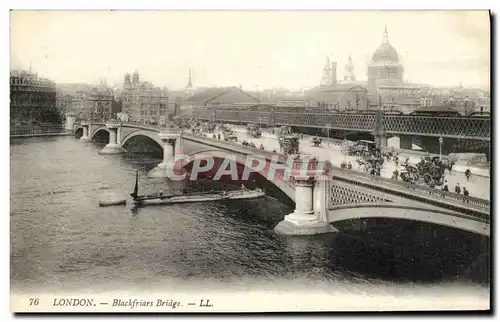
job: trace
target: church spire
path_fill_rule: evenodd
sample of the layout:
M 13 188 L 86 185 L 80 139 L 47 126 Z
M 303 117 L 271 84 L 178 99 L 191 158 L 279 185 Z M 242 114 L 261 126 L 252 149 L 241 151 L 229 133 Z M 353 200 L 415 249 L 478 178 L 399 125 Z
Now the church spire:
M 192 84 L 192 79 L 191 68 L 189 71 L 189 78 L 188 83 L 186 87 L 187 88 L 189 89 L 193 87 Z
M 344 80 L 348 82 L 354 82 L 355 80 L 354 70 L 354 66 L 352 61 L 351 54 L 349 54 L 347 63 L 345 66 L 345 73 Z
M 388 35 L 387 27 L 387 23 L 386 22 L 385 27 L 383 38 L 383 44 L 389 44 Z

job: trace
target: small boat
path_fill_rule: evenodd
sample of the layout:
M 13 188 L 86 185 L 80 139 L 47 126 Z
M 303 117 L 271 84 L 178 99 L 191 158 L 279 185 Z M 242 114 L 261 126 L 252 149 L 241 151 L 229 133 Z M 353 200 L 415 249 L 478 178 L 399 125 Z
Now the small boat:
M 126 199 L 122 197 L 120 197 L 114 194 L 110 194 L 105 197 L 99 200 L 99 206 L 102 207 L 112 206 L 119 205 L 126 205 Z
M 228 200 L 233 200 L 254 199 L 264 197 L 265 193 L 261 191 L 244 191 L 239 190 L 235 191 L 231 191 L 226 193 L 222 192 L 218 192 L 203 194 L 190 194 L 186 195 L 164 196 L 156 198 L 140 199 L 133 200 L 137 203 L 143 205 L 164 205 L 184 203 L 209 202 Z
M 136 175 L 136 182 L 134 191 L 131 195 L 135 204 L 146 205 L 165 205 L 183 203 L 208 202 L 227 200 L 231 200 L 254 199 L 264 197 L 265 193 L 259 189 L 253 191 L 244 189 L 245 190 L 225 191 L 195 192 L 191 193 L 186 193 L 178 195 L 168 195 L 158 194 L 144 195 L 142 196 L 138 195 L 138 175 Z
M 99 200 L 99 205 L 100 207 L 104 207 L 118 205 L 126 205 L 126 199 L 119 199 L 115 200 Z

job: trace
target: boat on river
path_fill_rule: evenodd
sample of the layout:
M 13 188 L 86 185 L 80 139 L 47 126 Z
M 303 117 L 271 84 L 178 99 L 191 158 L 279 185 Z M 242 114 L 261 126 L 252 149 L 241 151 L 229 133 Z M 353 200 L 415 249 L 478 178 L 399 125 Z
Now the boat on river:
M 134 191 L 131 195 L 133 199 L 134 203 L 141 205 L 165 205 L 185 203 L 210 202 L 229 200 L 237 200 L 263 198 L 265 194 L 261 189 L 253 190 L 242 189 L 230 191 L 220 191 L 196 192 L 166 195 L 161 193 L 146 195 L 138 195 L 138 174 L 136 174 L 136 182 Z

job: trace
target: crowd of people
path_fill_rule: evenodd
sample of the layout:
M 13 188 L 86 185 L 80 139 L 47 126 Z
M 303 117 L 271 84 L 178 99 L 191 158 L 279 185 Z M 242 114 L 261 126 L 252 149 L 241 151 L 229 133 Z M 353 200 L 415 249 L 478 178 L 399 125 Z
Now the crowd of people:
M 414 172 L 418 172 L 419 170 L 423 172 L 428 171 L 429 165 L 436 167 L 433 169 L 440 169 L 440 175 L 444 177 L 446 168 L 450 173 L 451 171 L 452 163 L 445 163 L 437 157 L 432 158 L 431 160 L 421 157 L 421 161 L 414 166 L 409 165 L 409 157 L 407 157 L 404 163 L 400 164 L 405 167 L 405 171 Z M 427 185 L 431 188 L 435 188 L 439 185 L 443 191 L 450 191 L 448 184 L 448 181 L 444 179 L 441 185 L 437 184 L 436 180 L 430 180 Z M 460 183 L 457 183 L 453 191 L 458 194 L 462 194 L 465 196 L 469 196 L 469 192 L 464 183 L 461 188 Z M 400 174 L 397 167 L 393 172 L 392 179 L 398 180 Z M 466 180 L 469 181 L 472 174 L 471 169 L 466 169 L 465 173 Z M 393 159 L 396 166 L 398 166 L 398 155 L 396 154 Z

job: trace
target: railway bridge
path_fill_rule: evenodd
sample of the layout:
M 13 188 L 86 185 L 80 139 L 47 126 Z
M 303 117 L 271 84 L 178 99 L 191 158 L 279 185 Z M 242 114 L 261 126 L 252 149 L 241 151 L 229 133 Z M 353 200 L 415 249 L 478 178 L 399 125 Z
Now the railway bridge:
M 400 138 L 400 149 L 411 149 L 413 143 L 432 153 L 439 153 L 440 145 L 443 153 L 479 151 L 489 155 L 491 132 L 491 118 L 487 116 L 436 116 L 389 114 L 379 111 L 352 113 L 342 113 L 333 111 L 323 112 L 297 112 L 281 111 L 271 108 L 267 111 L 234 109 L 225 108 L 223 109 L 210 109 L 191 111 L 181 111 L 178 116 L 182 118 L 195 118 L 199 120 L 240 124 L 255 123 L 265 126 L 289 126 L 307 131 L 313 131 L 326 130 L 331 132 L 331 138 L 336 136 L 357 139 L 366 139 L 373 140 L 383 147 L 387 146 L 387 139 L 396 136 Z M 439 138 L 443 138 L 440 144 Z
M 102 123 L 83 122 L 75 125 L 74 132 L 81 134 L 80 142 L 89 142 L 101 131 L 109 132 L 109 143 L 103 148 L 102 153 L 121 153 L 129 141 L 138 137 L 146 137 L 163 149 L 163 161 L 149 173 L 149 177 L 166 177 L 192 170 L 194 166 L 209 171 L 217 167 L 207 165 L 208 158 L 218 161 L 218 170 L 226 170 L 230 162 L 237 165 L 237 180 L 244 180 L 243 173 L 252 172 L 270 181 L 291 200 L 295 203 L 295 211 L 284 218 L 275 228 L 276 232 L 292 235 L 308 235 L 334 231 L 335 222 L 358 218 L 393 218 L 433 223 L 473 232 L 482 235 L 490 236 L 490 202 L 485 200 L 387 179 L 336 167 L 328 162 L 319 162 L 307 157 L 292 159 L 283 155 L 202 136 L 189 134 L 179 129 L 170 129 L 153 126 L 120 123 L 116 122 Z M 190 142 L 205 147 L 187 156 L 182 155 L 184 142 Z M 257 170 L 255 162 L 261 165 Z

